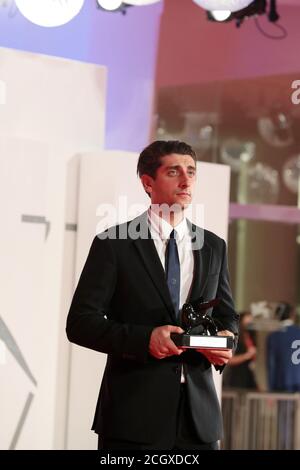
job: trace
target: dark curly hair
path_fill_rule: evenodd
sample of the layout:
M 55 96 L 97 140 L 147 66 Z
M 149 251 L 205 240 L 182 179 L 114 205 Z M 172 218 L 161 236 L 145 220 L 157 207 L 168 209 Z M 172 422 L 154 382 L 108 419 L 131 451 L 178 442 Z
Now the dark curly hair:
M 174 153 L 182 155 L 190 155 L 196 163 L 196 154 L 192 147 L 185 142 L 177 141 L 162 141 L 158 140 L 153 142 L 144 149 L 140 154 L 137 166 L 137 173 L 140 177 L 145 174 L 150 176 L 155 179 L 157 169 L 162 165 L 161 158 Z

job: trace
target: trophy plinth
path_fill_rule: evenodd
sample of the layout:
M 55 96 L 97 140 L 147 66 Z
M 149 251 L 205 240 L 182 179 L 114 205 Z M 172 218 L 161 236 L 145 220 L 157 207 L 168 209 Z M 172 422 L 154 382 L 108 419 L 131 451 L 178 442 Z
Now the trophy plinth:
M 176 333 L 171 333 L 171 338 L 176 345 L 181 348 L 197 348 L 220 349 L 232 349 L 234 344 L 234 338 L 230 336 L 218 336 L 218 327 L 215 321 L 207 312 L 211 307 L 214 307 L 219 304 L 220 299 L 215 299 L 205 302 L 200 299 L 198 301 L 184 304 L 182 310 L 182 328 L 184 329 L 184 333 L 180 334 Z

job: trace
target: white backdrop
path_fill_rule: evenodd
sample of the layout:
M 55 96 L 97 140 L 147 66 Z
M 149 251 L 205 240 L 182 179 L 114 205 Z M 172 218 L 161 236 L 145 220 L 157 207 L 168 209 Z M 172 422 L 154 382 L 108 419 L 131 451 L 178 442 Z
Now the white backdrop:
M 137 154 L 122 152 L 103 152 L 96 154 L 85 154 L 81 155 L 80 187 L 78 217 L 78 228 L 76 252 L 76 281 L 80 274 L 93 238 L 100 230 L 104 213 L 100 217 L 99 209 L 107 210 L 109 206 L 117 210 L 111 218 L 109 225 L 131 219 L 136 215 L 143 212 L 149 206 L 149 198 L 145 193 L 136 174 Z M 97 443 L 96 435 L 90 431 L 98 393 L 106 360 L 106 355 L 73 345 L 72 350 L 70 381 L 69 414 L 67 448 L 72 449 L 96 449 Z M 203 204 L 204 208 L 204 218 L 202 212 L 192 211 L 190 219 L 199 225 L 213 231 L 223 238 L 227 239 L 229 200 L 230 170 L 228 166 L 206 163 L 197 163 L 197 183 L 193 203 L 193 207 Z M 220 377 L 218 373 L 216 381 L 220 392 Z
M 0 445 L 1 449 L 48 449 L 64 447 L 68 381 L 68 355 L 69 347 L 64 333 L 66 310 L 69 304 L 74 281 L 72 267 L 74 255 L 78 173 L 78 159 L 71 159 L 77 152 L 102 150 L 104 137 L 104 113 L 106 74 L 103 67 L 47 56 L 0 48 L 0 193 L 1 215 L 0 248 L 0 283 L 1 289 L 0 340 L 5 349 L 5 360 L 0 360 L 0 414 L 1 418 Z

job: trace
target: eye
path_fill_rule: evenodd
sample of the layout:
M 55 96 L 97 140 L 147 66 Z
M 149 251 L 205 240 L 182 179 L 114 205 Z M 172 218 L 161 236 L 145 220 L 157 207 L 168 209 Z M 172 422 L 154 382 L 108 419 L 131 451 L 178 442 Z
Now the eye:
M 175 176 L 177 174 L 177 170 L 173 169 L 172 169 L 168 171 L 168 175 L 171 176 Z

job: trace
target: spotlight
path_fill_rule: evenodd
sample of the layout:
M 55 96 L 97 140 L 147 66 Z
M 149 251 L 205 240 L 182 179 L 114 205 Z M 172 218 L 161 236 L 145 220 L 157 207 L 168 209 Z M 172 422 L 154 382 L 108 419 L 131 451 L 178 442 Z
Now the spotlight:
M 234 12 L 242 9 L 246 7 L 254 1 L 252 0 L 193 0 L 194 2 L 195 3 L 206 10 L 211 11 L 230 10 L 228 11 Z
M 228 12 L 229 13 L 226 17 L 220 16 L 222 15 L 217 15 L 218 11 L 207 11 L 207 16 L 209 20 L 214 21 L 228 21 L 235 20 L 237 27 L 240 27 L 244 20 L 249 17 L 258 15 L 262 15 L 266 13 L 267 1 L 265 0 L 254 0 L 246 7 L 240 10 L 236 11 Z M 273 0 L 273 11 L 272 8 L 272 4 L 270 8 L 269 20 L 273 22 L 278 20 L 279 16 L 277 15 L 276 8 L 275 0 Z M 272 13 L 272 20 L 270 19 L 271 11 Z M 275 7 L 275 13 L 273 12 Z
M 240 27 L 246 17 L 246 20 L 248 17 L 262 15 L 266 13 L 267 5 L 269 6 L 268 15 L 268 20 L 273 23 L 276 23 L 280 17 L 277 12 L 276 4 L 276 0 L 191 0 L 196 4 L 206 10 L 208 20 L 220 22 L 225 22 L 235 20 L 237 27 Z M 106 11 L 119 11 L 125 14 L 128 8 L 132 6 L 143 6 L 157 3 L 162 0 L 96 0 L 96 3 L 99 8 Z M 280 39 L 286 37 L 286 31 L 281 25 L 276 25 L 282 32 L 281 36 L 272 36 L 262 30 L 257 19 L 255 17 L 255 24 L 262 34 L 269 38 Z M 37 1 L 35 0 L 27 0 L 30 1 Z M 15 0 L 19 1 L 23 0 Z
M 37 25 L 47 27 L 54 27 L 63 25 L 69 22 L 77 15 L 78 15 L 84 4 L 84 0 L 74 0 L 71 2 L 62 2 L 59 0 L 15 0 L 16 5 L 21 14 L 31 22 Z
M 216 21 L 220 21 L 220 22 L 228 20 L 232 13 L 230 10 L 214 10 L 210 12 L 210 13 Z
M 157 3 L 161 0 L 125 0 L 125 3 L 130 5 L 139 6 L 143 6 L 152 4 Z
M 97 6 L 102 9 L 109 12 L 113 12 L 120 11 L 124 14 L 125 14 L 128 7 L 135 6 L 144 6 L 152 4 L 157 3 L 162 0 L 124 0 L 126 1 L 118 0 L 96 0 Z
M 125 12 L 126 7 L 125 6 L 122 0 L 96 0 L 97 2 L 97 6 L 102 9 L 106 11 L 120 11 Z

